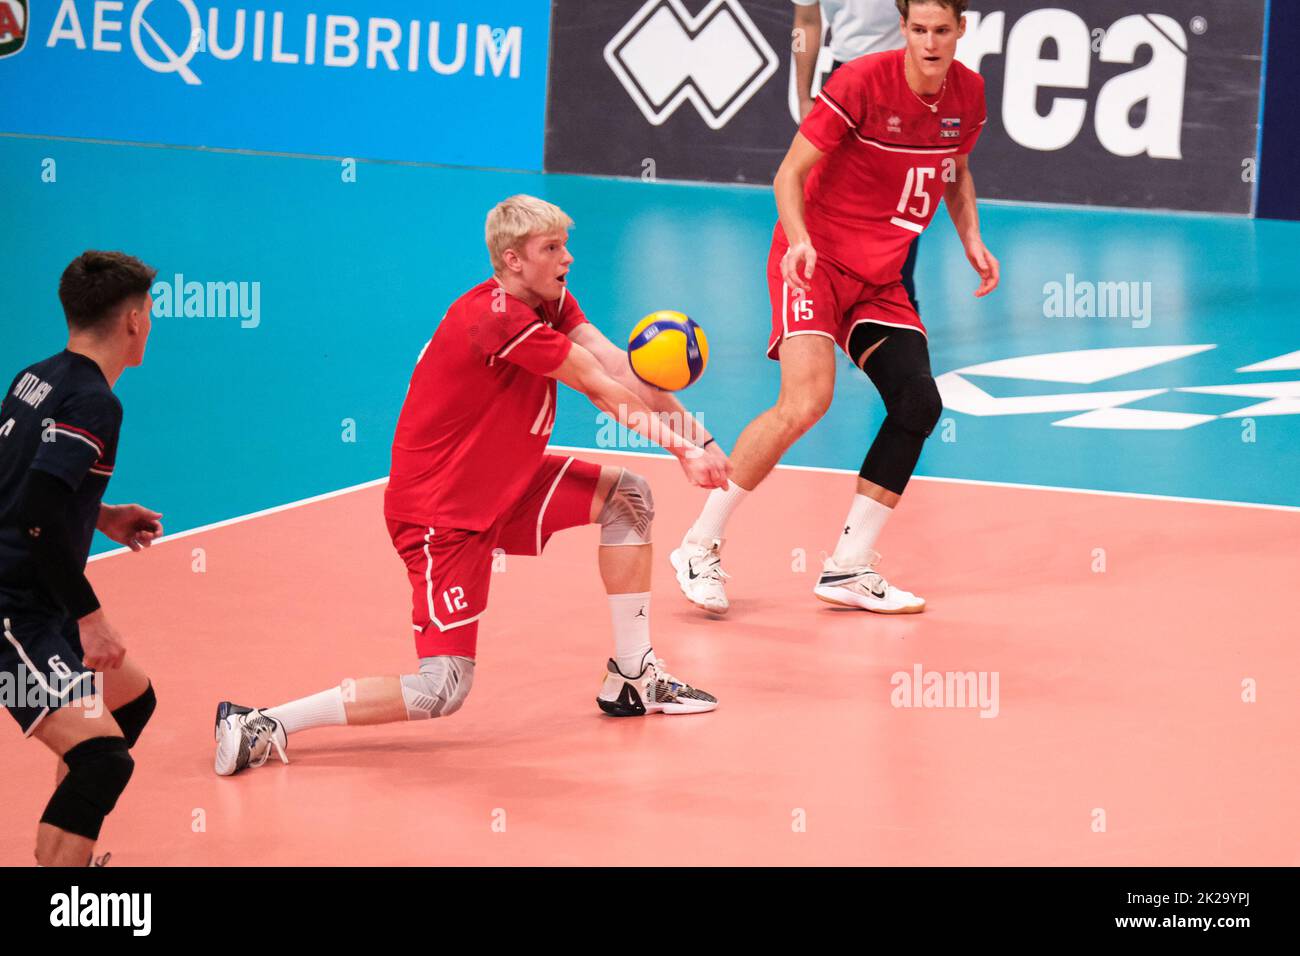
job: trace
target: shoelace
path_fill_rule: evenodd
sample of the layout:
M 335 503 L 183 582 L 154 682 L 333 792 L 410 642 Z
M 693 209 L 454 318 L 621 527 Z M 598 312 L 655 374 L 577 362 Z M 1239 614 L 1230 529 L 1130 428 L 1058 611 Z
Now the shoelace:
M 853 577 L 838 582 L 839 586 L 847 587 L 855 585 L 864 585 L 874 596 L 878 596 L 877 591 L 887 594 L 891 586 L 876 567 L 881 561 L 880 555 L 873 551 L 868 554 L 868 563 L 852 572 L 847 569 L 841 569 L 845 573 L 854 573 Z
M 287 757 L 275 735 L 274 723 L 268 718 L 258 714 L 255 718 L 245 720 L 244 731 L 252 734 L 253 739 L 250 750 L 249 768 L 257 768 L 263 766 L 268 760 L 273 746 L 283 763 L 288 763 Z
M 844 583 L 857 584 L 867 589 L 873 596 L 878 597 L 888 594 L 890 586 L 883 576 L 873 569 L 868 569 L 859 576 Z
M 712 547 L 706 552 L 705 556 L 697 561 L 693 560 L 690 567 L 695 571 L 698 578 L 716 581 L 720 583 L 731 576 L 720 567 L 720 552 L 716 547 Z M 704 570 L 699 570 L 702 565 Z
M 655 657 L 650 664 L 655 673 L 656 681 L 663 683 L 668 684 L 674 695 L 678 690 L 687 688 L 689 686 L 672 675 L 666 670 L 665 662 L 660 658 Z

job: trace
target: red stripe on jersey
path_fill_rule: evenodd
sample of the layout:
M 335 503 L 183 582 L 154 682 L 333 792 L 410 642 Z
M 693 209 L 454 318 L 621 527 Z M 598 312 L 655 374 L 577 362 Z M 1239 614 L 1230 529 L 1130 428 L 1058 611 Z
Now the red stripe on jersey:
M 96 446 L 102 456 L 105 446 L 104 442 L 92 433 L 86 430 L 66 423 L 56 422 L 54 427 L 57 429 L 64 429 L 78 434 L 92 441 Z

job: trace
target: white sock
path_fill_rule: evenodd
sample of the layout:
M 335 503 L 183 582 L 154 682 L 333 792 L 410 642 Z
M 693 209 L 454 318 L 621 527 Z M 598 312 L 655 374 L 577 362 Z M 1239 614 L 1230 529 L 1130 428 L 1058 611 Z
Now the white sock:
M 343 695 L 341 687 L 335 687 L 316 694 L 267 709 L 265 713 L 281 722 L 286 734 L 326 726 L 346 725 L 347 721 Z
M 862 567 L 867 563 L 869 551 L 874 550 L 876 542 L 893 509 L 862 494 L 856 494 L 833 554 L 832 559 L 837 566 L 844 568 Z
M 646 652 L 651 649 L 649 621 L 650 592 L 607 595 L 615 643 L 615 662 L 624 675 L 635 676 L 639 674 Z
M 733 482 L 729 482 L 727 489 L 712 489 L 698 518 L 686 535 L 685 541 L 706 544 L 714 539 L 726 539 L 725 527 L 731 514 L 750 492 Z

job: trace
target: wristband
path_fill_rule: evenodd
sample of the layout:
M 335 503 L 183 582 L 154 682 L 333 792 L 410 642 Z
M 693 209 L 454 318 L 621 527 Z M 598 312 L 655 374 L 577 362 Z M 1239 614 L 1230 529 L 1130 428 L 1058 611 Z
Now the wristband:
M 707 449 L 708 445 L 716 442 L 716 438 L 712 437 L 709 439 L 700 446 L 701 450 Z

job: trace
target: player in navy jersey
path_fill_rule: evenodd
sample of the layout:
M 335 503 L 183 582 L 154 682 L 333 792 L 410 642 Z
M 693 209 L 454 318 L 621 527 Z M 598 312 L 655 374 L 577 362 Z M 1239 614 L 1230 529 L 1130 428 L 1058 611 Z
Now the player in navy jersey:
M 136 505 L 105 505 L 101 501 L 114 469 L 123 408 L 111 389 L 125 368 L 141 365 L 150 328 L 152 268 L 123 253 L 89 251 L 72 261 L 61 277 L 59 292 L 69 329 L 68 348 L 17 373 L 0 402 L 0 676 L 4 702 L 26 736 L 35 737 L 60 758 L 55 790 L 39 822 L 35 855 L 40 866 L 84 866 L 91 862 L 102 824 L 126 786 L 135 767 L 130 752 L 156 706 L 151 681 L 126 651 L 122 639 L 106 616 L 84 572 L 95 529 L 138 552 L 162 534 L 161 515 Z

